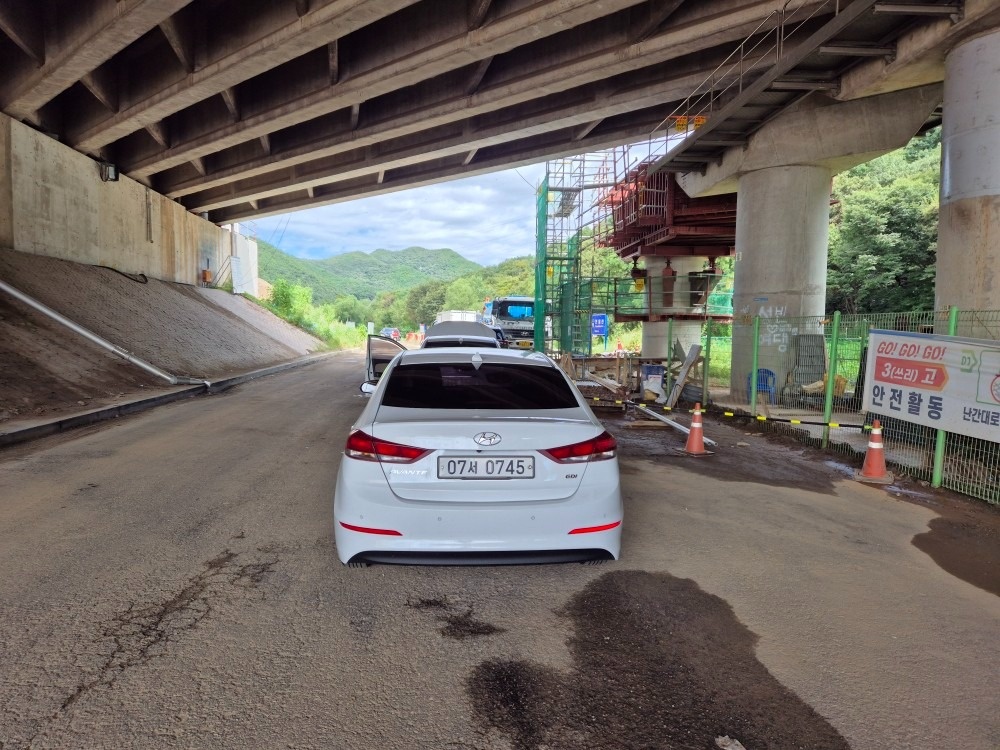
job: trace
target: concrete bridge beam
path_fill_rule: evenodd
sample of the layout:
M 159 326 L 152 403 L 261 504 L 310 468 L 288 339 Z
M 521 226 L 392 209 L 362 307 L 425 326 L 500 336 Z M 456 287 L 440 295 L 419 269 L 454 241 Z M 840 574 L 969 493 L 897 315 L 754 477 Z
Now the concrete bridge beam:
M 698 197 L 736 192 L 741 175 L 758 170 L 781 166 L 810 165 L 823 166 L 834 174 L 847 170 L 905 145 L 920 128 L 943 99 L 942 83 L 928 85 L 847 102 L 838 102 L 822 94 L 812 95 L 759 130 L 746 146 L 727 149 L 719 164 L 709 166 L 703 175 L 689 173 L 679 177 L 678 182 L 689 196 Z
M 942 133 L 942 161 L 935 297 L 935 305 L 938 310 L 953 304 L 969 310 L 996 310 L 1000 304 L 1000 28 L 964 42 L 946 57 L 945 103 Z

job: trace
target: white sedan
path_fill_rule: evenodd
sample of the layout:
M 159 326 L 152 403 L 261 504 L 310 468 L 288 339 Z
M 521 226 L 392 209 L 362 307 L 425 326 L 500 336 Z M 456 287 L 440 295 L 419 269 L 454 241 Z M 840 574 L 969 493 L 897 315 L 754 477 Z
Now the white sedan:
M 340 561 L 351 565 L 368 563 L 484 564 L 618 559 L 623 515 L 615 441 L 597 420 L 570 379 L 544 354 L 496 349 L 441 348 L 402 351 L 385 367 L 371 398 L 348 436 L 338 475 L 334 503 L 335 540 Z

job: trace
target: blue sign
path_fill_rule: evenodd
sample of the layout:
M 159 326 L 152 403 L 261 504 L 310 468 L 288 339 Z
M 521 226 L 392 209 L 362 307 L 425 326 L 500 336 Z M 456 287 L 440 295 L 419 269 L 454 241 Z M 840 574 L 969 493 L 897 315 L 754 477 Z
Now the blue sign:
M 591 336 L 608 336 L 608 318 L 607 314 L 592 314 L 591 327 Z

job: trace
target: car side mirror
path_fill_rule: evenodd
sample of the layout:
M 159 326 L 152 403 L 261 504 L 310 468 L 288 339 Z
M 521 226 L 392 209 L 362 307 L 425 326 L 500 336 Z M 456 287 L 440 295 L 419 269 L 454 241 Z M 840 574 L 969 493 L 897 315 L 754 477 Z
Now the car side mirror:
M 378 381 L 376 379 L 371 381 L 366 381 L 361 384 L 360 389 L 364 394 L 369 395 L 374 393 L 376 389 Z

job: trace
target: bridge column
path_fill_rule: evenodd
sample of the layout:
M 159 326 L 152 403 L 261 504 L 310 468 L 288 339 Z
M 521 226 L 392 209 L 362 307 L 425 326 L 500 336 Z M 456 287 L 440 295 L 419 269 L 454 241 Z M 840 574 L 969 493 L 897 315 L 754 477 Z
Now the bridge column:
M 669 323 L 665 322 L 644 322 L 642 326 L 642 357 L 647 358 L 668 358 L 670 350 L 670 342 L 668 338 Z M 642 259 L 646 270 L 646 279 L 649 286 L 650 314 L 660 314 L 663 309 L 663 299 L 664 285 L 663 272 L 667 265 L 667 258 L 648 256 Z M 673 282 L 669 280 L 668 286 Z
M 960 44 L 946 58 L 939 225 L 936 271 L 935 306 L 939 310 L 954 304 L 965 310 L 995 310 L 1000 308 L 1000 28 Z
M 673 258 L 670 262 L 671 268 L 676 274 L 673 278 L 673 302 L 665 308 L 663 300 L 663 271 L 667 265 L 667 259 L 648 255 L 644 260 L 650 292 L 651 308 L 650 313 L 657 314 L 670 315 L 669 307 L 690 310 L 690 288 L 688 272 L 702 270 L 706 258 Z M 647 322 L 643 324 L 642 349 L 642 357 L 669 358 L 672 344 L 667 338 L 668 328 L 672 328 L 673 339 L 679 341 L 685 352 L 689 352 L 691 345 L 700 343 L 703 322 L 698 320 L 674 320 L 672 325 L 667 322 Z
M 11 143 L 11 122 L 10 118 L 0 115 L 0 248 L 14 248 L 13 194 L 13 177 Z
M 745 173 L 739 178 L 736 235 L 737 261 L 735 265 L 733 307 L 735 317 L 761 315 L 762 319 L 759 367 L 775 371 L 779 393 L 790 368 L 793 336 L 799 333 L 816 333 L 820 330 L 800 331 L 798 322 L 783 319 L 824 315 L 826 286 L 830 199 L 833 173 L 827 167 L 795 165 L 767 168 Z M 731 384 L 733 394 L 747 393 L 747 376 L 752 370 L 752 337 L 747 326 L 734 327 Z
M 672 266 L 676 273 L 676 282 L 674 288 L 674 306 L 690 310 L 692 306 L 690 293 L 691 289 L 689 273 L 703 270 L 707 258 L 701 257 L 687 257 L 672 259 Z M 699 320 L 675 320 L 673 326 L 673 338 L 680 343 L 686 353 L 690 351 L 692 345 L 701 343 L 701 336 L 703 321 Z

